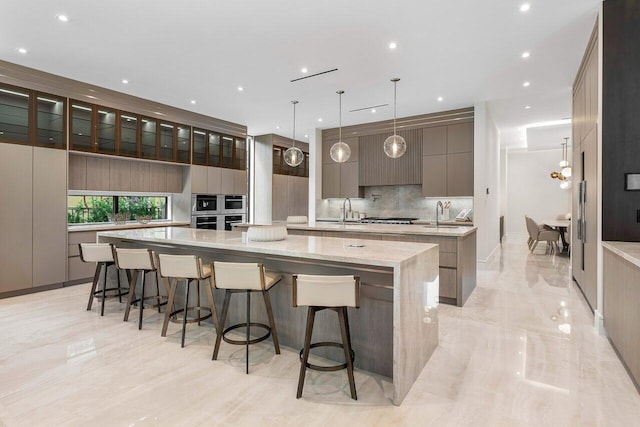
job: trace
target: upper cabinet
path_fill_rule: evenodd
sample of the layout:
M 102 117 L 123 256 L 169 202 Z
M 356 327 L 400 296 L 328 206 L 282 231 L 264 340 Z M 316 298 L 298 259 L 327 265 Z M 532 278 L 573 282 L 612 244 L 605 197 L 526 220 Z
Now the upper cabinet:
M 349 159 L 343 163 L 338 163 L 333 161 L 330 156 L 330 151 L 331 147 L 336 141 L 323 141 L 322 154 L 323 152 L 322 198 L 359 198 L 363 197 L 363 187 L 360 186 L 359 173 L 360 163 L 359 159 L 360 145 L 358 137 L 353 137 L 349 138 L 343 138 L 343 142 L 349 145 L 351 152 Z
M 66 149 L 66 99 L 57 96 L 6 85 L 0 85 L 0 142 L 4 142 L 63 149 Z
M 309 177 L 309 153 L 303 151 L 303 160 L 301 164 L 295 167 L 287 165 L 284 159 L 284 154 L 288 147 L 273 145 L 272 162 L 273 160 L 273 174 L 286 175 L 305 177 Z
M 384 142 L 390 134 L 386 133 L 359 137 L 359 185 L 366 186 L 401 185 L 421 184 L 422 154 L 423 149 L 422 136 L 422 129 L 404 130 L 397 133 L 404 138 L 407 144 L 407 149 L 403 156 L 395 159 L 387 156 L 384 151 Z
M 196 128 L 193 132 L 193 164 L 207 166 L 211 166 L 242 170 L 246 170 L 246 139 L 222 134 L 215 132 Z

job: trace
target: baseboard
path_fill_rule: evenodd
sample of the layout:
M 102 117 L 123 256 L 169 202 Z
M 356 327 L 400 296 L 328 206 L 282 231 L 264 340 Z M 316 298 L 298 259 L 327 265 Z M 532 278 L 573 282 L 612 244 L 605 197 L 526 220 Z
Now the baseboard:
M 608 335 L 605 328 L 604 327 L 604 322 L 602 314 L 597 310 L 595 310 L 594 313 L 594 327 L 600 336 L 608 336 Z
M 9 298 L 24 295 L 58 289 L 65 287 L 77 285 L 92 282 L 93 278 L 88 278 L 84 279 L 81 279 L 69 282 L 57 283 L 35 287 L 15 290 L 6 292 L 0 293 L 0 299 Z

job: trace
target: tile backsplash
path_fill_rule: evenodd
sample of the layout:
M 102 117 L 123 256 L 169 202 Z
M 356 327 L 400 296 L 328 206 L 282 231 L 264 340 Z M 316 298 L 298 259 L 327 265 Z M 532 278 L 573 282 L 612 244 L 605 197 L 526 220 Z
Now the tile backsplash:
M 443 202 L 451 201 L 450 219 L 454 219 L 461 210 L 473 208 L 473 197 L 458 197 L 426 198 L 422 196 L 422 189 L 420 185 L 407 185 L 403 186 L 391 186 L 365 187 L 363 199 L 351 199 L 352 210 L 365 213 L 367 217 L 410 217 L 425 220 L 434 220 L 436 215 L 436 205 L 439 200 Z M 344 199 L 318 199 L 316 203 L 316 215 L 317 219 L 328 218 L 339 218 Z

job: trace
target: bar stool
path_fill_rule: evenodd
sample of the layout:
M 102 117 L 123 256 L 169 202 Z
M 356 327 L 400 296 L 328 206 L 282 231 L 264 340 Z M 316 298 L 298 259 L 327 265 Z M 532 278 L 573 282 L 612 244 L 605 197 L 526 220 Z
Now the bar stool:
M 116 269 L 117 281 L 117 287 L 107 288 L 107 271 L 108 267 L 115 266 L 111 244 L 105 243 L 79 243 L 79 247 L 80 257 L 83 262 L 93 262 L 97 263 L 90 295 L 87 307 L 88 312 L 92 309 L 93 298 L 101 299 L 101 316 L 104 316 L 105 299 L 112 298 L 118 297 L 119 301 L 122 302 L 122 296 L 128 294 L 129 290 L 121 287 L 119 271 Z M 102 290 L 96 290 L 98 284 L 101 268 L 103 268 L 103 283 Z M 107 295 L 107 291 L 112 294 Z
M 158 266 L 161 276 L 169 281 L 169 294 L 168 299 L 161 336 L 166 337 L 169 321 L 176 322 L 182 322 L 182 330 L 181 347 L 184 347 L 186 323 L 192 323 L 197 322 L 199 326 L 201 321 L 206 319 L 212 317 L 216 330 L 219 331 L 218 320 L 212 289 L 211 278 L 211 266 L 208 264 L 203 264 L 201 259 L 194 255 L 178 255 L 158 254 Z M 174 310 L 174 301 L 178 283 L 180 279 L 184 280 L 185 288 L 184 304 L 183 308 Z M 200 306 L 200 280 L 210 280 L 206 290 L 209 306 L 205 307 Z M 197 306 L 189 306 L 189 290 L 194 282 L 196 283 L 197 299 Z M 191 310 L 197 310 L 197 317 L 188 319 L 188 312 Z M 209 315 L 201 316 L 201 310 L 209 311 Z M 183 313 L 181 320 L 177 318 L 177 313 Z
M 303 348 L 300 352 L 301 363 L 297 393 L 297 398 L 301 398 L 307 368 L 319 371 L 335 371 L 347 368 L 349 382 L 352 399 L 357 400 L 357 396 L 353 371 L 353 364 L 355 357 L 351 344 L 347 307 L 359 307 L 359 297 L 360 281 L 358 276 L 293 275 L 293 306 L 308 306 L 306 330 Z M 328 342 L 311 343 L 314 323 L 316 313 L 326 309 L 334 311 L 338 314 L 342 338 L 342 343 Z M 336 347 L 344 349 L 345 363 L 331 366 L 318 366 L 308 362 L 310 349 L 319 347 Z
M 213 281 L 215 288 L 226 290 L 219 330 L 216 339 L 212 360 L 216 360 L 222 339 L 226 342 L 233 345 L 246 345 L 246 375 L 249 371 L 249 345 L 264 341 L 272 334 L 275 353 L 280 354 L 279 342 L 268 291 L 281 280 L 281 275 L 265 272 L 264 266 L 258 263 L 213 262 Z M 223 330 L 228 312 L 231 296 L 235 293 L 246 293 L 246 323 L 235 324 Z M 251 322 L 250 315 L 251 292 L 262 292 L 268 319 L 269 325 L 261 323 Z M 246 336 L 244 340 L 234 340 L 226 336 L 228 332 L 246 326 Z M 265 334 L 257 338 L 250 339 L 250 327 L 257 327 L 267 330 Z
M 139 331 L 142 326 L 144 304 L 144 300 L 155 299 L 157 304 L 150 305 L 149 308 L 157 308 L 159 314 L 161 311 L 161 306 L 167 304 L 166 297 L 160 295 L 156 266 L 153 257 L 153 252 L 149 249 L 138 249 L 118 248 L 113 246 L 113 257 L 117 268 L 121 270 L 134 271 L 130 279 L 129 290 L 129 294 L 123 320 L 127 323 L 132 305 L 139 303 Z M 155 279 L 156 285 L 156 295 L 145 296 L 145 279 L 148 272 L 156 273 Z M 136 286 L 139 273 L 142 273 L 140 297 L 136 297 Z

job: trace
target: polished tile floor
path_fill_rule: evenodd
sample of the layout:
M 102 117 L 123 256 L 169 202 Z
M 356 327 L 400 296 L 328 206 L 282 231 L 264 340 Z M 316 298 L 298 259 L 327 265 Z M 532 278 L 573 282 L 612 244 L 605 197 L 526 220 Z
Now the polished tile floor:
M 401 407 L 392 406 L 387 396 L 391 390 L 387 379 L 357 371 L 358 402 L 349 398 L 345 372 L 308 374 L 303 399 L 295 400 L 299 362 L 295 351 L 285 348 L 280 356 L 274 357 L 270 340 L 252 348 L 250 376 L 243 374 L 243 350 L 223 344 L 219 362 L 210 361 L 214 338 L 211 326 L 189 326 L 186 348 L 179 348 L 179 325 L 171 324 L 167 338 L 160 337 L 161 317 L 155 311 L 146 312 L 143 330 L 138 332 L 135 311 L 129 324 L 122 322 L 123 305 L 109 303 L 104 317 L 84 310 L 89 289 L 86 285 L 0 300 L 0 426 L 154 426 L 242 425 L 279 426 L 321 425 L 378 426 L 631 426 L 640 423 L 640 397 L 606 339 L 594 333 L 593 318 L 577 287 L 569 279 L 569 258 L 546 256 L 539 247 L 534 255 L 528 254 L 523 238 L 511 238 L 489 263 L 479 265 L 478 286 L 464 308 L 440 306 L 440 345 Z

